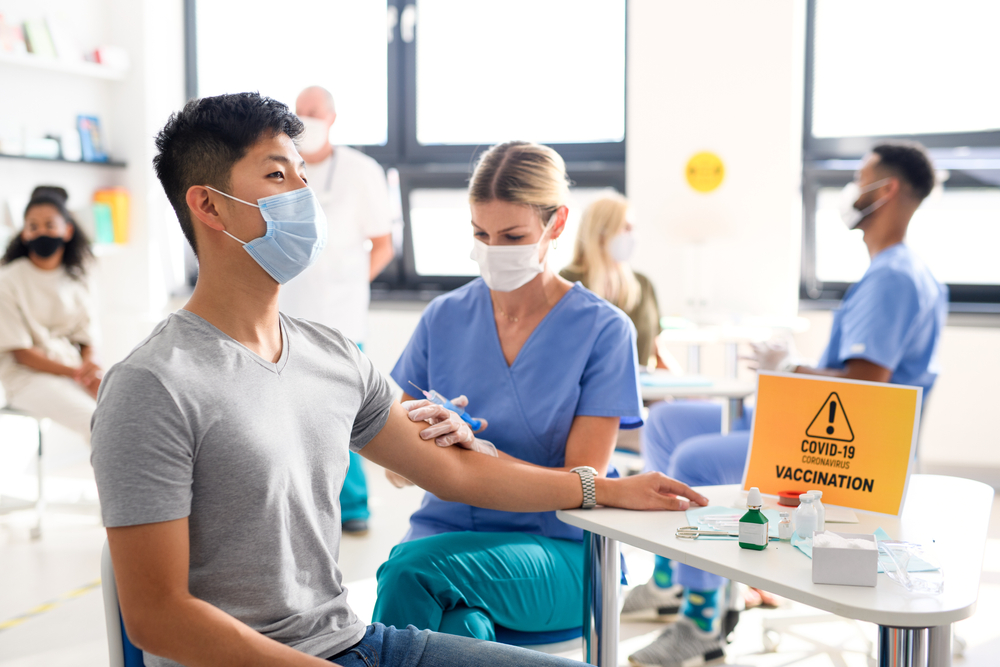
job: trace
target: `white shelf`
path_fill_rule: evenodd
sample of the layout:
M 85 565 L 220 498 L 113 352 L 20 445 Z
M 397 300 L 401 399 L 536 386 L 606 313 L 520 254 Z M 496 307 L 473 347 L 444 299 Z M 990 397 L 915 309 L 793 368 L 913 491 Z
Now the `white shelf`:
M 121 80 L 125 78 L 128 70 L 116 69 L 108 66 L 81 60 L 77 61 L 65 60 L 28 54 L 20 54 L 0 53 L 0 63 L 71 74 L 107 80 Z

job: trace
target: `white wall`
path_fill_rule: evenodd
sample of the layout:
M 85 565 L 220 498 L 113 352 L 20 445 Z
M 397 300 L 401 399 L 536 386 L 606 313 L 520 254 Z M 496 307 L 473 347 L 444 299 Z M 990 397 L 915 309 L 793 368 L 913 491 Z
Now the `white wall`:
M 793 315 L 797 308 L 801 213 L 799 186 L 801 165 L 802 57 L 804 38 L 804 3 L 800 0 L 701 0 L 697 2 L 629 0 L 627 186 L 642 238 L 633 263 L 656 283 L 662 311 L 704 321 L 728 321 L 744 315 Z M 684 167 L 691 156 L 706 149 L 720 155 L 727 171 L 721 187 L 710 193 L 695 192 L 685 181 Z
M 0 159 L 0 202 L 9 204 L 15 226 L 21 227 L 23 208 L 33 187 L 40 184 L 62 185 L 69 191 L 71 210 L 85 207 L 98 187 L 125 185 L 131 193 L 130 239 L 127 245 L 102 251 L 94 270 L 102 343 L 99 350 L 106 366 L 123 358 L 162 316 L 167 297 L 170 255 L 167 251 L 172 225 L 166 200 L 151 168 L 154 135 L 171 113 L 183 104 L 183 3 L 152 0 L 45 0 L 29 3 L 16 0 L 0 0 L 0 11 L 10 22 L 54 16 L 84 50 L 111 43 L 127 50 L 132 64 L 124 80 L 106 80 L 0 63 L 0 135 L 24 131 L 35 136 L 74 127 L 77 113 L 99 116 L 107 148 L 114 159 L 128 162 L 125 169 L 93 165 Z

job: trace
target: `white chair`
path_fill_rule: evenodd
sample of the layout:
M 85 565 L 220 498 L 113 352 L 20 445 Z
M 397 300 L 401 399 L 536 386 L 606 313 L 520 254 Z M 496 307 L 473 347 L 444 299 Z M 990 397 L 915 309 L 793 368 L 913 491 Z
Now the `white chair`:
M 39 539 L 42 534 L 42 519 L 45 506 L 44 489 L 43 446 L 44 433 L 47 429 L 49 420 L 45 418 L 39 418 L 29 413 L 3 405 L 0 409 L 0 417 L 6 416 L 30 419 L 35 422 L 37 430 L 37 497 L 35 501 L 28 501 L 0 497 L 0 514 L 27 509 L 34 508 L 36 512 L 36 525 L 30 530 L 31 539 Z
M 108 643 L 110 667 L 144 667 L 144 661 L 142 651 L 135 647 L 128 638 L 121 616 L 115 576 L 108 543 L 105 541 L 102 552 L 101 565 L 101 578 Z

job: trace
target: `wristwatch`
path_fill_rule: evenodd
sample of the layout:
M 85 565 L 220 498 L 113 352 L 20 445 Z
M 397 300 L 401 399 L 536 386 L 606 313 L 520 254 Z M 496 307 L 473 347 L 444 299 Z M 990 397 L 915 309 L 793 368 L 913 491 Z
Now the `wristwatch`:
M 583 501 L 581 505 L 581 509 L 590 509 L 596 506 L 596 492 L 595 479 L 597 476 L 597 470 L 589 466 L 579 466 L 572 469 L 571 472 L 577 473 L 580 478 L 583 490 Z

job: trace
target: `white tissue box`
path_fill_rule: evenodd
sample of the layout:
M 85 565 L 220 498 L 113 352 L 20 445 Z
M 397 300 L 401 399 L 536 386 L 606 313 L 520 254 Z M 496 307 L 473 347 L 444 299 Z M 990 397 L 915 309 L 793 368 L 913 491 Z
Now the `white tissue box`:
M 874 535 L 866 534 L 834 533 L 848 539 L 862 539 L 871 541 L 876 547 L 872 549 L 813 547 L 812 554 L 812 582 L 818 584 L 827 584 L 875 587 L 877 583 L 878 561 L 877 546 Z

